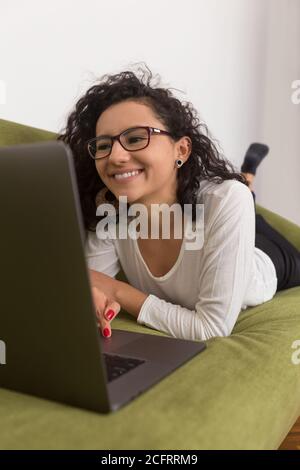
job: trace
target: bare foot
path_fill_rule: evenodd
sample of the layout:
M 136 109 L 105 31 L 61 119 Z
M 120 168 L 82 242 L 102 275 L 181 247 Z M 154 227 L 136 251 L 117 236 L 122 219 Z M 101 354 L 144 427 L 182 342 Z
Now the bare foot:
M 249 184 L 249 186 L 248 186 L 251 191 L 253 191 L 253 182 L 255 177 L 256 176 L 251 173 L 243 173 L 242 171 L 242 173 L 245 177 L 247 181 Z

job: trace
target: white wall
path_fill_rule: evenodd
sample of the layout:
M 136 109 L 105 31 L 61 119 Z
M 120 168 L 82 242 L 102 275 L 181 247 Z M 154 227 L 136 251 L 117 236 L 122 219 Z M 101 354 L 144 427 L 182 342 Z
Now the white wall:
M 270 153 L 262 163 L 257 175 L 256 188 L 259 203 L 272 210 L 292 220 L 300 226 L 300 104 L 293 103 L 291 96 L 295 91 L 291 86 L 295 80 L 300 80 L 300 0 L 269 0 L 269 7 L 267 21 L 267 48 L 265 74 L 263 110 L 263 119 L 261 127 L 261 139 L 270 146 Z
M 273 111 L 263 107 L 271 105 L 272 99 L 267 100 L 265 93 L 266 54 L 270 49 L 270 32 L 266 28 L 267 23 L 271 29 L 269 16 L 273 4 L 282 0 L 228 0 L 152 0 L 121 0 L 77 2 L 73 0 L 54 0 L 50 2 L 35 0 L 2 0 L 0 4 L 1 25 L 0 32 L 0 54 L 1 60 L 0 79 L 6 84 L 6 102 L 0 105 L 0 117 L 41 128 L 58 131 L 64 126 L 67 115 L 74 103 L 96 78 L 106 73 L 116 73 L 139 61 L 145 61 L 154 73 L 162 76 L 162 85 L 182 90 L 173 92 L 181 99 L 192 102 L 221 146 L 225 155 L 239 169 L 248 145 L 252 142 L 264 138 L 267 143 L 274 131 L 272 122 L 269 118 Z M 268 206 L 273 193 L 266 195 L 265 180 L 262 176 L 257 190 L 258 202 L 265 200 Z M 273 209 L 297 219 L 286 198 Z M 271 147 L 274 151 L 277 144 L 272 135 Z M 271 170 L 267 175 L 267 179 L 274 178 Z M 300 0 L 290 0 L 290 4 L 297 4 Z M 296 198 L 296 190 L 291 189 Z

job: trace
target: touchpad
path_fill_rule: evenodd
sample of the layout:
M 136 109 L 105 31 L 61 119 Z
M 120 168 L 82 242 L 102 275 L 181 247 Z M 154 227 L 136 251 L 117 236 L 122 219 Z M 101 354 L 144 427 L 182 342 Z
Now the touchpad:
M 125 330 L 112 329 L 111 337 L 107 338 L 103 337 L 102 333 L 100 331 L 100 338 L 102 350 L 104 352 L 116 353 L 121 348 L 135 341 L 140 338 L 140 335 L 136 333 L 124 331 Z

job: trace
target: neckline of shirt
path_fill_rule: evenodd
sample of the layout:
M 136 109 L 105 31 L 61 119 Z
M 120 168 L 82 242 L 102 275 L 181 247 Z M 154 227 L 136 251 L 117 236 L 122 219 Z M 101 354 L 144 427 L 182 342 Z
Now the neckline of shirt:
M 162 276 L 154 276 L 151 272 L 146 263 L 140 251 L 137 241 L 137 239 L 133 239 L 134 246 L 137 253 L 139 257 L 149 276 L 154 280 L 158 282 L 163 282 L 169 279 L 172 275 L 176 271 L 182 260 L 185 249 L 185 234 L 183 234 L 183 238 L 179 255 L 178 256 L 176 261 L 169 271 L 164 275 Z

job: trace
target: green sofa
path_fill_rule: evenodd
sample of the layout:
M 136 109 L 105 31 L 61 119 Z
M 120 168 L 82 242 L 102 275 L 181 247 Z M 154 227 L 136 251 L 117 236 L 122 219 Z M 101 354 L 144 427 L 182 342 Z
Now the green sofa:
M 166 449 L 277 449 L 300 414 L 300 365 L 292 361 L 293 343 L 300 338 L 300 287 L 279 292 L 272 300 L 258 306 L 242 311 L 230 337 L 207 340 L 207 349 L 123 408 L 113 414 L 102 415 L 0 388 L 0 449 L 140 449 L 153 450 Z M 0 146 L 55 139 L 55 134 L 0 119 Z M 300 249 L 300 227 L 281 217 L 257 205 L 257 211 L 263 214 L 267 220 Z M 122 329 L 150 334 L 165 335 L 160 332 L 137 324 L 133 317 L 122 310 L 112 324 L 112 329 Z M 122 272 L 117 277 L 124 280 Z

